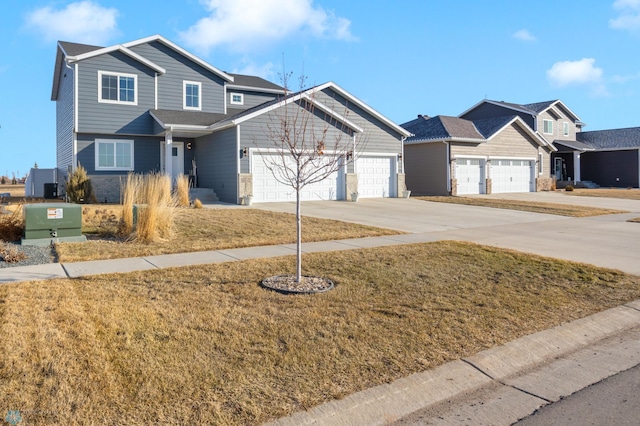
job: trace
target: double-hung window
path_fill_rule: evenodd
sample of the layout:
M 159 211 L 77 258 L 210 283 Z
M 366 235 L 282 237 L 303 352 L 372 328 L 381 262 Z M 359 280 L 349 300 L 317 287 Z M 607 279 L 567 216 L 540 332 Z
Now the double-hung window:
M 547 119 L 543 120 L 543 133 L 546 134 L 553 134 L 553 121 L 551 120 L 545 120 Z
M 98 71 L 98 90 L 99 102 L 106 103 L 115 103 L 122 104 L 137 105 L 137 75 L 131 74 L 124 74 Z
M 183 81 L 183 109 L 201 110 L 201 82 Z
M 95 166 L 96 170 L 130 171 L 134 169 L 133 165 L 134 163 L 133 151 L 134 140 L 118 140 L 96 139 L 95 144 Z

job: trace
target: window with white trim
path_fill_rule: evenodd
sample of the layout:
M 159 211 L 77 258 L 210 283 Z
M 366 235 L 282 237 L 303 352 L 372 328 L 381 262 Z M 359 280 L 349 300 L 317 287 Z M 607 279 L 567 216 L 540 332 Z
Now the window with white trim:
M 185 81 L 183 83 L 183 109 L 201 110 L 201 82 Z
M 244 94 L 240 93 L 231 93 L 230 96 L 230 103 L 234 105 L 243 105 L 244 103 Z
M 569 123 L 567 122 L 563 122 L 563 135 L 565 136 L 569 136 Z
M 130 171 L 134 169 L 134 140 L 119 140 L 95 139 L 95 170 Z
M 128 74 L 114 73 L 102 71 L 98 71 L 98 101 L 104 103 L 111 103 L 137 105 L 137 75 L 133 74 Z
M 551 120 L 545 120 L 547 119 L 543 120 L 543 133 L 546 134 L 553 134 L 553 121 Z

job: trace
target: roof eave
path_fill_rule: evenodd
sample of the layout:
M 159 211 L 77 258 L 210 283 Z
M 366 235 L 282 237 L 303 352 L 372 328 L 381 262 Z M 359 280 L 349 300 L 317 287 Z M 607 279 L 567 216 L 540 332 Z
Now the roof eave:
M 279 89 L 263 88 L 251 86 L 246 86 L 231 84 L 227 84 L 227 88 L 231 89 L 247 91 L 262 92 L 266 93 L 279 94 L 287 94 L 287 91 L 283 89 Z

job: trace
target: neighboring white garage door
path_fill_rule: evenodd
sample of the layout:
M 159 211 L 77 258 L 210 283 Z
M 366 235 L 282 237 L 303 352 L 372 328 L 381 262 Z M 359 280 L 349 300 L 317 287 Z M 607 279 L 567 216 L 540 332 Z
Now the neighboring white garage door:
M 283 184 L 277 181 L 267 166 L 272 160 L 280 161 L 279 154 L 252 153 L 252 162 L 253 188 L 254 202 L 270 202 L 295 201 L 296 198 L 294 189 L 291 186 Z M 301 192 L 301 200 L 305 201 L 318 200 L 333 200 L 344 198 L 339 190 L 342 186 L 339 181 L 344 174 L 340 172 L 335 172 L 324 180 L 317 183 L 305 186 Z M 289 164 L 293 164 L 293 159 L 287 157 Z
M 492 182 L 492 193 L 525 192 L 531 192 L 533 189 L 533 184 L 534 162 L 526 160 L 515 160 L 499 159 L 501 160 L 491 159 L 491 169 L 490 173 Z
M 457 195 L 474 194 L 481 194 L 485 193 L 485 184 L 484 159 L 457 158 L 456 161 L 456 167 Z
M 372 157 L 362 156 L 356 160 L 356 168 L 358 176 L 358 193 L 361 198 L 371 198 L 392 197 L 396 196 L 393 186 L 394 180 L 392 176 L 396 173 L 392 165 L 395 157 Z

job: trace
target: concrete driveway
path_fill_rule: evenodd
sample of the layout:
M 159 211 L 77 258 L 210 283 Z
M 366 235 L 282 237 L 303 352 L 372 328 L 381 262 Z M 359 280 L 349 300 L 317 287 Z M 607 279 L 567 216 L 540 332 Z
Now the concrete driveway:
M 533 201 L 596 206 L 625 210 L 631 213 L 583 218 L 576 218 L 491 208 L 427 202 L 414 199 L 365 199 L 355 203 L 344 201 L 316 202 L 302 202 L 302 215 L 332 219 L 394 229 L 414 234 L 413 241 L 455 240 L 468 241 L 568 260 L 587 263 L 640 275 L 640 223 L 629 223 L 628 219 L 640 217 L 640 201 L 603 198 L 571 196 L 553 192 L 491 195 L 497 198 L 524 199 Z M 295 203 L 266 203 L 255 206 L 264 210 L 295 213 Z

